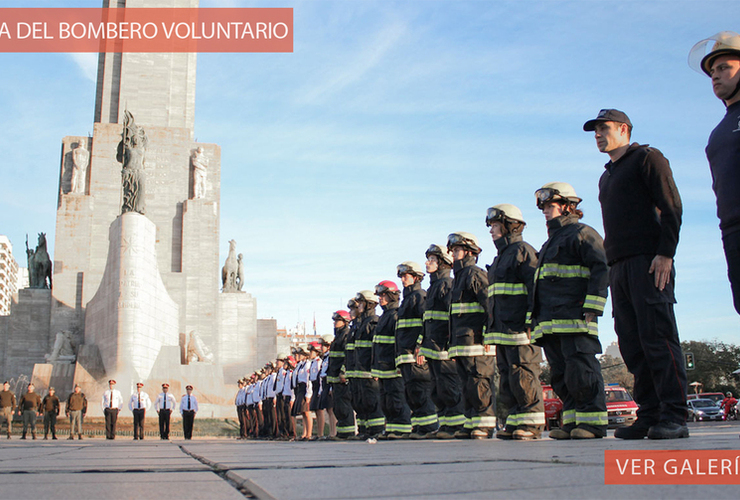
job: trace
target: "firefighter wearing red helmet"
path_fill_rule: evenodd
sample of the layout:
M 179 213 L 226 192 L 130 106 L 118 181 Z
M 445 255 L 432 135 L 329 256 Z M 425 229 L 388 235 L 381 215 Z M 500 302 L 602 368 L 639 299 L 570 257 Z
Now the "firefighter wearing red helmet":
M 336 429 L 336 439 L 347 439 L 353 436 L 355 432 L 355 420 L 349 383 L 344 375 L 345 355 L 345 349 L 350 331 L 349 325 L 351 320 L 350 313 L 345 310 L 337 310 L 332 315 L 332 320 L 334 324 L 334 339 L 331 343 L 329 352 L 327 374 L 327 380 L 330 384 L 333 395 L 334 413 L 337 420 Z
M 488 270 L 489 323 L 483 343 L 496 345 L 496 358 L 500 376 L 499 383 L 499 399 L 508 409 L 505 427 L 496 434 L 496 438 L 505 439 L 529 440 L 539 438 L 545 423 L 544 406 L 539 378 L 542 359 L 541 348 L 531 344 L 527 329 L 527 318 L 533 296 L 534 275 L 537 265 L 536 250 L 522 239 L 522 233 L 526 224 L 520 209 L 512 204 L 500 204 L 488 209 L 486 216 L 486 223 L 498 252 Z
M 495 408 L 495 397 L 491 386 L 495 369 L 495 351 L 489 346 L 483 346 L 483 336 L 488 320 L 488 300 L 487 295 L 488 281 L 486 272 L 476 265 L 481 249 L 475 236 L 465 232 L 459 232 L 448 235 L 447 246 L 453 256 L 454 279 L 451 294 L 449 355 L 455 358 L 462 385 L 466 421 L 463 429 L 455 433 L 456 438 L 486 439 L 490 437 L 496 425 Z
M 417 363 L 417 353 L 423 338 L 423 319 L 425 308 L 426 292 L 420 287 L 425 274 L 420 264 L 410 261 L 406 261 L 397 266 L 397 275 L 401 280 L 403 287 L 403 300 L 398 310 L 398 321 L 395 334 L 396 344 L 396 365 L 401 371 L 405 387 L 406 399 L 411 410 L 412 439 L 421 439 L 438 430 L 439 422 L 435 406 L 431 399 L 432 382 L 429 367 L 426 363 Z
M 449 327 L 452 283 L 451 273 L 453 262 L 452 256 L 447 249 L 440 245 L 432 244 L 425 253 L 427 259 L 425 264 L 430 280 L 430 285 L 426 293 L 423 337 L 417 358 L 419 364 L 428 363 L 432 379 L 431 398 L 437 409 L 439 428 L 437 432 L 427 436 L 439 439 L 453 439 L 455 433 L 462 430 L 466 421 L 463 407 L 461 382 L 455 359 L 449 357 L 448 349 L 450 341 Z
M 373 354 L 372 375 L 378 380 L 380 388 L 380 405 L 385 418 L 385 432 L 378 437 L 382 439 L 398 439 L 407 438 L 411 432 L 410 410 L 405 397 L 403 380 L 400 373 L 395 364 L 395 333 L 398 315 L 399 289 L 395 283 L 385 279 L 375 286 L 375 294 L 383 311 L 377 325 L 373 339 Z
M 550 430 L 549 437 L 555 439 L 589 439 L 605 437 L 608 421 L 602 373 L 596 354 L 601 353 L 596 317 L 602 315 L 608 288 L 607 266 L 602 237 L 592 228 L 578 221 L 584 214 L 576 207 L 581 200 L 571 185 L 563 182 L 553 182 L 545 185 L 535 193 L 537 206 L 545 216 L 549 237 L 539 252 L 538 266 L 535 273 L 531 317 L 533 328 L 531 339 L 544 349 L 551 371 L 552 387 L 563 402 L 563 428 Z
M 359 323 L 354 338 L 355 364 L 355 377 L 357 381 L 358 397 L 357 395 L 358 408 L 356 409 L 358 426 L 361 429 L 357 439 L 379 436 L 385 430 L 385 420 L 380 405 L 380 387 L 377 379 L 372 376 L 372 362 L 373 340 L 379 319 L 375 312 L 378 301 L 373 291 L 363 290 L 356 295 L 358 318 Z

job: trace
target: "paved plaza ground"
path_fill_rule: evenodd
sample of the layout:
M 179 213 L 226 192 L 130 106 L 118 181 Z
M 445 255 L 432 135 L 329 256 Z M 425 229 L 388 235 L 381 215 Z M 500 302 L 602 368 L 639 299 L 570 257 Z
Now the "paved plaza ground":
M 738 498 L 738 486 L 688 486 L 684 485 L 618 486 L 604 484 L 604 450 L 704 449 L 709 450 L 740 450 L 740 422 L 690 424 L 691 439 L 670 441 L 625 441 L 614 439 L 611 430 L 607 439 L 587 441 L 556 441 L 545 439 L 528 442 L 507 442 L 494 439 L 481 441 L 399 441 L 371 444 L 364 442 L 297 442 L 239 441 L 232 439 L 158 440 L 135 441 L 122 437 L 110 442 L 101 438 L 67 441 L 0 439 L 0 498 L 88 499 L 95 498 L 170 499 L 191 498 L 208 499 L 268 498 L 287 499 L 401 498 L 498 498 L 627 499 Z

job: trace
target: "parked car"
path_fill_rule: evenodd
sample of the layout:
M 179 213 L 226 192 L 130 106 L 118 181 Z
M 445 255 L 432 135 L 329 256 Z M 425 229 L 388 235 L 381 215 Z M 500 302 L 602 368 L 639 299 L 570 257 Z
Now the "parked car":
M 631 425 L 637 418 L 636 412 L 639 407 L 626 389 L 616 384 L 609 384 L 605 386 L 606 403 L 608 415 L 608 427 L 611 428 Z
M 561 426 L 563 404 L 550 385 L 542 385 L 543 393 L 543 398 L 545 410 L 546 422 L 546 430 L 550 430 L 552 428 L 556 428 Z
M 724 393 L 718 392 L 713 392 L 709 393 L 690 394 L 687 396 L 687 400 L 704 399 L 708 399 L 712 400 L 715 404 L 719 405 L 725 397 Z
M 721 421 L 723 418 L 724 414 L 721 408 L 711 399 L 691 399 L 687 402 L 688 408 L 688 419 L 695 422 L 700 421 L 716 420 Z

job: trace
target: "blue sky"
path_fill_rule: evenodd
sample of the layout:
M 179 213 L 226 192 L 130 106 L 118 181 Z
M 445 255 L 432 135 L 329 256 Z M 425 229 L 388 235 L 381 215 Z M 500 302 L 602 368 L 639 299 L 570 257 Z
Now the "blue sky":
M 370 289 L 382 279 L 395 279 L 395 266 L 404 260 L 424 261 L 424 251 L 431 242 L 443 243 L 451 231 L 476 233 L 483 247 L 480 264 L 490 264 L 496 253 L 483 221 L 487 206 L 509 202 L 521 207 L 529 224 L 524 237 L 538 249 L 546 239 L 543 216 L 535 207 L 533 192 L 547 181 L 570 181 L 583 199 L 584 221 L 603 233 L 596 185 L 607 157 L 597 151 L 592 134 L 582 132 L 582 124 L 605 106 L 627 112 L 634 125 L 633 140 L 659 148 L 671 162 L 684 205 L 684 221 L 677 256 L 677 316 L 682 339 L 717 339 L 738 344 L 738 318 L 732 305 L 704 147 L 709 133 L 724 114 L 723 104 L 713 96 L 709 80 L 687 67 L 687 54 L 694 43 L 719 31 L 740 29 L 727 21 L 738 9 L 735 1 L 560 2 L 556 1 L 257 2 L 201 0 L 201 7 L 293 7 L 295 33 L 293 54 L 203 54 L 198 57 L 195 138 L 222 146 L 221 262 L 232 238 L 247 260 L 247 290 L 257 297 L 259 317 L 275 317 L 280 326 L 311 325 L 315 313 L 320 334 L 331 332 L 330 315 L 360 289 Z M 44 54 L 1 54 L 0 105 L 4 119 L 0 121 L 0 234 L 8 234 L 23 265 L 24 234 L 46 231 L 53 242 L 61 138 L 93 131 L 96 55 Z M 0 2 L 3 7 L 100 7 L 100 0 L 26 1 Z M 600 327 L 603 345 L 616 340 L 608 308 Z

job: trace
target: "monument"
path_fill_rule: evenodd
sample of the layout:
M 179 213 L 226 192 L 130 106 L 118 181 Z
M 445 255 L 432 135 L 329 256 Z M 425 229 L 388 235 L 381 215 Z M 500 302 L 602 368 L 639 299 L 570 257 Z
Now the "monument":
M 81 384 L 91 403 L 91 415 L 100 407 L 95 403 L 108 378 L 115 378 L 124 395 L 142 380 L 150 388 L 166 380 L 177 395 L 191 382 L 207 408 L 203 415 L 231 412 L 236 378 L 276 355 L 275 330 L 258 328 L 256 299 L 244 290 L 244 263 L 236 256 L 234 240 L 223 271 L 229 270 L 228 281 L 219 272 L 220 149 L 218 145 L 193 142 L 196 53 L 100 54 L 92 137 L 68 136 L 62 142 L 53 266 L 48 274 L 48 285 L 20 291 L 9 318 L 0 323 L 0 373 L 7 378 L 31 374 L 40 392 L 51 383 L 63 399 L 76 382 Z M 197 0 L 104 0 L 104 7 L 197 7 Z M 40 239 L 36 250 L 29 250 L 29 261 L 46 248 Z

